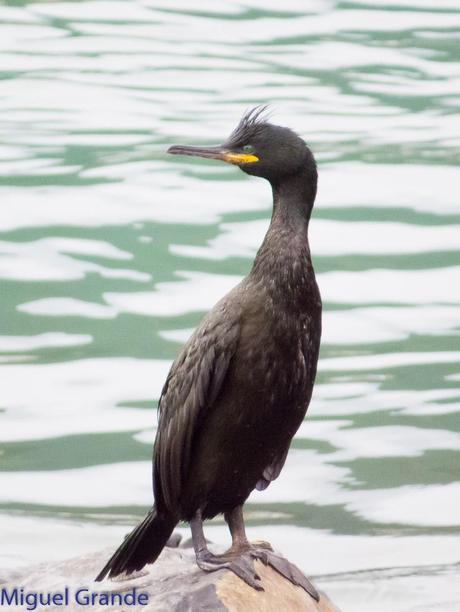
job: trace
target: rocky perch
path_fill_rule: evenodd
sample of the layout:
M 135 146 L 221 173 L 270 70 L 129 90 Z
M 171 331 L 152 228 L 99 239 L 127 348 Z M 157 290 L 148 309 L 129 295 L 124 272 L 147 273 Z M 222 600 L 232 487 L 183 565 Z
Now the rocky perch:
M 193 551 L 185 545 L 165 548 L 157 562 L 138 573 L 130 576 L 96 583 L 94 578 L 112 552 L 107 550 L 82 557 L 10 572 L 6 575 L 0 575 L 0 587 L 10 596 L 15 588 L 19 594 L 38 593 L 54 596 L 54 602 L 39 602 L 36 609 L 49 611 L 66 610 L 90 610 L 100 612 L 110 610 L 156 612 L 278 612 L 283 611 L 340 612 L 321 591 L 320 600 L 316 601 L 302 588 L 293 584 L 269 566 L 265 566 L 260 560 L 255 561 L 264 591 L 257 591 L 249 586 L 229 570 L 221 570 L 211 573 L 205 573 L 196 566 Z M 10 609 L 16 608 L 15 601 L 11 601 Z M 59 594 L 66 599 L 61 601 Z M 145 594 L 139 601 L 140 594 Z

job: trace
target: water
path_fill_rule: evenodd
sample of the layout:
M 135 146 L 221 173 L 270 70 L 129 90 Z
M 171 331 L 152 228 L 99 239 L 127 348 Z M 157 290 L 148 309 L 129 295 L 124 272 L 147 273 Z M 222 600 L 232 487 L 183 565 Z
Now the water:
M 345 612 L 459 610 L 460 514 L 459 451 L 460 363 L 460 212 L 458 202 L 460 134 L 460 14 L 457 0 L 287 1 L 258 0 L 190 3 L 178 0 L 6 3 L 0 7 L 0 83 L 1 113 L 0 174 L 1 380 L 0 567 L 7 568 L 74 555 L 115 544 L 150 504 L 150 459 L 155 406 L 171 360 L 205 311 L 248 271 L 270 214 L 270 193 L 263 181 L 251 180 L 234 168 L 199 160 L 168 158 L 164 152 L 171 143 L 216 143 L 228 134 L 245 108 L 270 101 L 277 123 L 292 126 L 308 140 L 319 160 L 320 188 L 311 228 L 312 250 L 325 305 L 323 341 L 318 379 L 308 419 L 297 435 L 282 476 L 263 493 L 255 493 L 246 507 L 251 537 L 269 539 L 315 578 Z M 208 526 L 209 537 L 220 544 L 228 538 L 222 521 Z

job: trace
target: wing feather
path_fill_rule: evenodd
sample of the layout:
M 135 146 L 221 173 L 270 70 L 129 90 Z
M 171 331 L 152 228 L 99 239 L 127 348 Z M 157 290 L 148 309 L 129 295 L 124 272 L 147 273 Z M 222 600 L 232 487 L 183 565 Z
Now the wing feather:
M 154 447 L 153 480 L 155 498 L 157 505 L 162 503 L 171 511 L 176 511 L 180 504 L 180 496 L 191 465 L 194 440 L 200 429 L 200 423 L 215 402 L 227 374 L 229 365 L 236 349 L 240 328 L 237 316 L 231 317 L 221 308 L 211 312 L 188 342 L 172 366 L 162 391 L 159 403 L 159 423 Z

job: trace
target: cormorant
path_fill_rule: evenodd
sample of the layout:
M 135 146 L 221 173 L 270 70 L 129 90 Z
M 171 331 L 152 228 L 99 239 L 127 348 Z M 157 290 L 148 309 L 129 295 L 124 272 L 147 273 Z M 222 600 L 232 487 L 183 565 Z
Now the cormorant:
M 204 318 L 172 365 L 159 400 L 159 423 L 154 445 L 153 466 L 154 505 L 146 517 L 127 537 L 99 574 L 97 580 L 135 571 L 156 560 L 180 520 L 190 522 L 197 565 L 207 572 L 227 567 L 256 589 L 262 589 L 254 564 L 254 558 L 270 565 L 295 584 L 299 584 L 315 598 L 319 597 L 315 589 L 296 567 L 274 553 L 269 544 L 250 544 L 246 537 L 242 508 L 253 489 L 263 490 L 280 474 L 293 436 L 304 419 L 310 400 L 316 373 L 321 331 L 321 300 L 311 260 L 308 238 L 308 225 L 317 190 L 317 169 L 313 154 L 304 141 L 292 130 L 268 123 L 260 106 L 247 112 L 224 145 L 213 147 L 171 146 L 167 153 L 202 157 L 237 164 L 245 173 L 267 179 L 273 191 L 273 209 L 270 226 L 248 276 L 216 304 Z M 232 535 L 232 547 L 223 555 L 214 555 L 208 550 L 203 531 L 203 520 L 223 513 Z

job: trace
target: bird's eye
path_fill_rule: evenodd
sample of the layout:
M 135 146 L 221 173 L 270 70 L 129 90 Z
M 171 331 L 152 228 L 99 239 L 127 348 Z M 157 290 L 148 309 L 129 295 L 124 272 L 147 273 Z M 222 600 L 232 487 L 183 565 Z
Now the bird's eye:
M 254 148 L 253 146 L 248 144 L 243 146 L 243 151 L 246 153 L 252 153 L 254 152 Z

